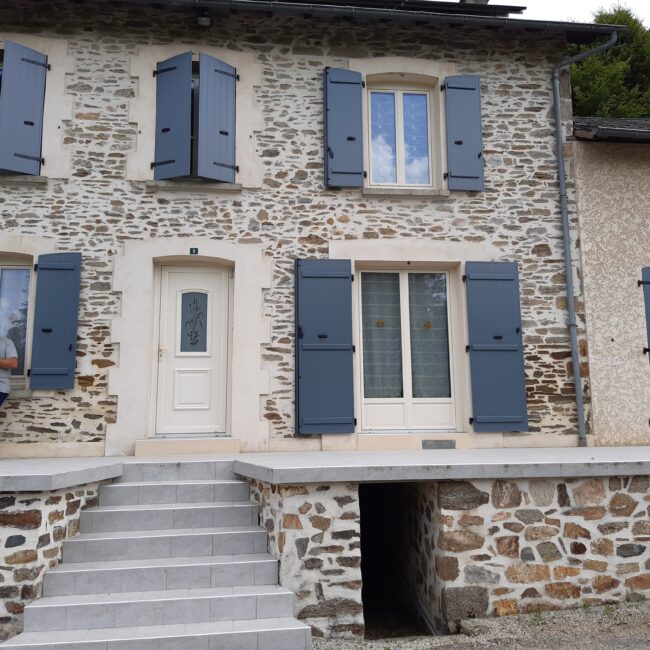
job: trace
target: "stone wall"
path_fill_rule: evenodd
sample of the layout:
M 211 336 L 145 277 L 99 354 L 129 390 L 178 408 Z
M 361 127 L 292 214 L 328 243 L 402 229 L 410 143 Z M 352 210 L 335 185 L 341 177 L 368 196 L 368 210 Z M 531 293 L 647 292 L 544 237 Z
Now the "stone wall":
M 269 552 L 280 561 L 280 584 L 296 594 L 296 616 L 310 625 L 314 636 L 364 637 L 363 609 L 361 595 L 362 582 L 361 575 L 360 522 L 358 484 L 341 484 L 272 485 L 257 481 L 251 481 L 251 498 L 261 504 L 261 522 L 269 536 Z
M 409 587 L 406 593 L 391 596 L 409 598 L 416 614 L 426 620 L 428 627 L 441 633 L 457 631 L 460 619 L 523 614 L 643 599 L 650 596 L 650 477 L 644 476 L 581 479 L 536 479 L 421 482 L 408 485 L 392 485 L 399 508 L 385 508 L 386 525 L 403 527 L 401 537 L 384 559 L 386 567 L 397 568 Z M 359 485 L 340 484 L 277 486 L 251 481 L 253 498 L 261 504 L 261 521 L 270 535 L 270 552 L 280 560 L 280 583 L 297 594 L 298 616 L 309 623 L 317 636 L 364 636 L 360 547 L 374 542 L 360 538 Z
M 0 548 L 3 556 L 0 565 L 0 641 L 21 633 L 23 624 L 23 611 L 26 604 L 42 595 L 43 581 L 46 570 L 57 565 L 61 557 L 61 547 L 64 539 L 76 535 L 79 531 L 79 519 L 82 510 L 97 505 L 98 490 L 101 482 L 84 485 L 50 492 L 0 493 Z
M 61 100 L 72 103 L 71 119 L 61 124 L 61 145 L 71 156 L 71 176 L 61 179 L 46 163 L 42 174 L 53 177 L 43 185 L 1 181 L 0 216 L 4 232 L 51 236 L 60 250 L 83 251 L 77 382 L 73 391 L 34 394 L 31 398 L 9 401 L 0 415 L 4 442 L 87 442 L 104 440 L 107 425 L 119 417 L 119 406 L 107 390 L 107 369 L 120 361 L 110 338 L 110 320 L 121 312 L 120 295 L 112 291 L 112 261 L 127 240 L 175 236 L 220 239 L 238 244 L 261 243 L 273 266 L 273 286 L 264 294 L 260 307 L 271 320 L 271 342 L 263 346 L 261 363 L 271 374 L 271 393 L 261 397 L 259 408 L 275 441 L 294 436 L 293 262 L 296 257 L 326 257 L 331 240 L 396 238 L 495 245 L 499 258 L 520 264 L 530 433 L 574 434 L 576 420 L 565 309 L 566 305 L 551 106 L 551 70 L 566 49 L 563 38 L 549 34 L 461 27 L 448 28 L 237 13 L 217 17 L 210 29 L 198 30 L 194 12 L 96 2 L 91 6 L 63 0 L 16 0 L 2 10 L 0 31 L 19 37 L 24 31 L 66 40 L 75 66 L 61 92 Z M 476 194 L 459 192 L 435 199 L 419 196 L 367 196 L 358 191 L 326 191 L 323 187 L 322 73 L 324 66 L 347 66 L 349 59 L 377 56 L 415 57 L 454 64 L 458 73 L 479 74 L 482 82 L 486 190 Z M 145 182 L 128 179 L 126 160 L 138 147 L 138 125 L 129 120 L 129 101 L 139 93 L 131 64 L 143 45 L 165 45 L 170 53 L 209 45 L 253 53 L 262 67 L 262 83 L 255 91 L 255 101 L 261 104 L 265 124 L 256 137 L 255 150 L 265 169 L 262 187 L 236 192 L 150 191 Z M 138 314 L 122 315 L 138 322 Z
M 418 547 L 420 553 L 433 552 L 426 574 L 426 587 L 431 595 L 431 609 L 453 631 L 461 618 L 536 612 L 645 598 L 650 592 L 650 553 L 649 478 L 644 476 L 570 480 L 558 479 L 503 481 L 482 480 L 417 484 L 419 499 L 413 506 L 418 517 L 425 515 Z

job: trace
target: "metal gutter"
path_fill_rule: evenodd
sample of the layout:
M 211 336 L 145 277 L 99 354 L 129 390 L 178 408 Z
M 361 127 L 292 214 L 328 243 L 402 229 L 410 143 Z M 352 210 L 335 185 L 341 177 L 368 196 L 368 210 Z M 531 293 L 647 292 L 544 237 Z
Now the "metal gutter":
M 568 208 L 568 202 L 564 156 L 564 138 L 562 130 L 560 83 L 560 74 L 563 69 L 577 62 L 605 51 L 615 45 L 618 39 L 618 31 L 615 26 L 608 26 L 610 33 L 609 39 L 601 45 L 564 59 L 555 65 L 552 75 L 553 103 L 556 138 L 556 152 L 559 182 L 560 202 L 563 236 L 565 269 L 567 290 L 568 318 L 568 323 L 573 371 L 575 385 L 580 447 L 587 447 L 583 394 L 580 369 L 575 303 Z
M 424 24 L 439 24 L 493 27 L 534 30 L 561 33 L 569 33 L 595 36 L 609 34 L 612 29 L 611 25 L 549 21 L 527 20 L 489 16 L 440 13 L 415 10 L 391 9 L 383 7 L 361 7 L 342 4 L 316 4 L 268 0 L 126 0 L 132 4 L 153 5 L 204 10 L 246 11 L 321 16 L 387 19 L 398 22 L 416 22 Z
M 574 131 L 575 139 L 591 141 L 608 141 L 632 143 L 642 141 L 650 141 L 650 130 L 644 130 L 627 128 L 605 127 L 598 127 L 588 132 L 587 134 L 586 130 Z

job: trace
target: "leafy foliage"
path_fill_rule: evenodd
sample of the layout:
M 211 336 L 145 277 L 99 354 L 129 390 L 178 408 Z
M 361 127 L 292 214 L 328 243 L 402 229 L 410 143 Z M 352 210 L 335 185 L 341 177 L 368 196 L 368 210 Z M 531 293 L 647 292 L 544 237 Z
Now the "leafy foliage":
M 650 118 L 650 32 L 630 10 L 619 5 L 609 10 L 601 10 L 595 16 L 595 23 L 625 25 L 629 29 L 619 35 L 619 45 L 597 56 L 592 57 L 572 66 L 571 76 L 575 114 L 580 116 L 646 118 Z M 576 52 L 588 47 L 576 48 Z

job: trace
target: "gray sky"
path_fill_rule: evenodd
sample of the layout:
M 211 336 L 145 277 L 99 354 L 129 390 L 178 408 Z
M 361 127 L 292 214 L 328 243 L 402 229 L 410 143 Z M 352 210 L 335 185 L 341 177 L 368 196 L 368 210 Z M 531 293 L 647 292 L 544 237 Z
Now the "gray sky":
M 494 4 L 499 4 L 521 6 L 526 6 L 527 10 L 520 16 L 524 19 L 592 22 L 593 13 L 602 7 L 608 9 L 619 3 L 614 0 L 498 0 L 490 0 Z M 622 0 L 620 4 L 632 10 L 644 23 L 646 27 L 650 28 L 650 0 Z

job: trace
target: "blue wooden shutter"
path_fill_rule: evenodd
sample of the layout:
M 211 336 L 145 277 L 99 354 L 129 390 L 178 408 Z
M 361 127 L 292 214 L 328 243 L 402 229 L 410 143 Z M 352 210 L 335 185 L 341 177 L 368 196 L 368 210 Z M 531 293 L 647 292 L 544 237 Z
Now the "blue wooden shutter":
M 68 389 L 74 387 L 76 347 L 81 265 L 81 253 L 59 253 L 38 256 L 37 280 L 30 380 L 31 389 Z
M 343 69 L 327 68 L 324 73 L 324 123 L 325 145 L 325 187 L 363 187 L 363 141 L 362 118 L 362 77 L 359 72 Z
M 9 172 L 33 175 L 39 175 L 42 161 L 42 137 L 45 90 L 47 70 L 47 57 L 39 52 L 15 43 L 4 41 L 4 60 L 2 70 L 2 84 L 0 94 L 0 169 Z
M 156 126 L 154 170 L 154 179 L 159 180 L 188 176 L 191 172 L 192 112 L 192 55 L 190 51 L 167 59 L 157 64 L 156 73 Z
M 472 75 L 446 77 L 445 82 L 445 97 L 447 136 L 448 184 L 450 190 L 480 191 L 484 189 L 480 81 L 480 77 Z
M 473 425 L 476 432 L 526 431 L 528 427 L 519 292 L 518 269 L 516 263 L 500 262 L 466 262 L 466 281 L 473 416 Z
M 355 430 L 354 411 L 352 321 L 351 260 L 297 260 L 296 265 L 296 372 L 296 430 L 300 434 L 351 433 Z
M 650 358 L 650 267 L 646 267 L 642 269 L 642 278 L 644 295 L 645 309 L 647 333 L 649 351 L 647 352 Z
M 198 143 L 198 163 L 197 176 L 234 184 L 236 171 L 235 158 L 236 96 L 237 73 L 235 68 L 211 56 L 200 54 L 199 92 Z

